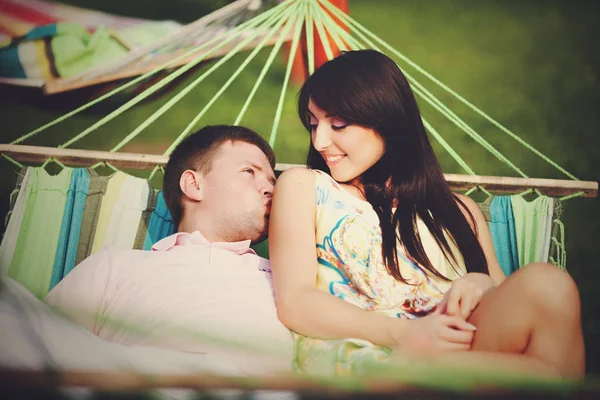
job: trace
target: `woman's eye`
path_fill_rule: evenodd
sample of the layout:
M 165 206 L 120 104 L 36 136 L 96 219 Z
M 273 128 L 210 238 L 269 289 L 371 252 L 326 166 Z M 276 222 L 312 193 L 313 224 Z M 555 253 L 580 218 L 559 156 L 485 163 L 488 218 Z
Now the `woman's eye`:
M 310 130 L 313 131 L 317 128 L 318 124 L 310 124 L 309 127 L 310 125 Z
M 251 174 L 254 175 L 254 170 L 250 168 L 246 168 L 248 169 L 244 169 L 243 172 L 246 172 Z
M 341 130 L 347 127 L 348 125 L 347 123 L 343 121 L 336 118 L 332 122 L 332 129 L 335 130 Z

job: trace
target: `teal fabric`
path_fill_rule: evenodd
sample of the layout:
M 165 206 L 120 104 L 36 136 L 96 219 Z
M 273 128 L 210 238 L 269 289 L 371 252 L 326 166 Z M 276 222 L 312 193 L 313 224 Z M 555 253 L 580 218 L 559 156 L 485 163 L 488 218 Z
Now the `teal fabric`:
M 19 78 L 27 78 L 27 75 L 19 57 L 18 46 L 10 46 L 5 48 L 0 49 L 0 76 L 6 77 Z
M 49 289 L 50 291 L 65 276 L 75 267 L 78 246 L 85 203 L 89 190 L 89 184 L 90 180 L 89 175 L 86 169 L 79 168 L 73 170 L 67 196 L 63 218 L 57 248 Z
M 41 39 L 57 35 L 58 31 L 59 24 L 46 24 L 48 25 L 37 26 L 32 29 L 22 38 L 18 38 L 13 41 L 13 43 L 17 43 L 21 40 L 30 40 Z
M 505 275 L 508 276 L 519 268 L 519 261 L 515 221 L 513 213 L 512 204 L 509 196 L 495 196 L 492 201 L 489 208 L 490 216 L 489 227 L 498 261 Z
M 170 212 L 167 208 L 162 191 L 158 193 L 156 207 L 150 218 L 150 221 L 147 234 L 144 243 L 143 250 L 150 250 L 153 244 L 162 239 L 174 233 L 175 229 Z

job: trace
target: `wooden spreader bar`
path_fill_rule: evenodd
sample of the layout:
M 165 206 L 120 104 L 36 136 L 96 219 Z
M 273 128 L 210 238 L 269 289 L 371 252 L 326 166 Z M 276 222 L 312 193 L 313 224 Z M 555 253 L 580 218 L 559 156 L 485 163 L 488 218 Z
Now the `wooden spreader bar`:
M 106 162 L 118 168 L 125 169 L 150 170 L 157 166 L 164 166 L 168 160 L 168 156 L 146 154 L 99 151 L 20 145 L 0 144 L 0 153 L 22 162 L 31 163 L 42 163 L 49 158 L 54 158 L 66 165 L 73 166 L 89 166 L 101 162 Z M 582 197 L 598 197 L 598 182 L 554 179 L 526 178 L 453 174 L 444 174 L 452 190 L 459 192 L 466 191 L 474 187 L 484 188 L 493 193 L 506 194 L 523 192 L 529 189 L 536 189 L 547 196 L 560 197 L 583 192 Z M 277 163 L 275 171 L 281 171 L 301 165 Z

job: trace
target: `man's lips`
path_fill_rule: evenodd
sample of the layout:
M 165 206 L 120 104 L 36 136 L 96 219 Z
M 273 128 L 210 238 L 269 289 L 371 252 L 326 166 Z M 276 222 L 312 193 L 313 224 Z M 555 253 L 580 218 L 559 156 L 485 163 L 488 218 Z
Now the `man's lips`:
M 264 203 L 264 205 L 266 209 L 265 217 L 268 218 L 270 217 L 270 213 L 272 202 L 272 200 L 270 199 Z

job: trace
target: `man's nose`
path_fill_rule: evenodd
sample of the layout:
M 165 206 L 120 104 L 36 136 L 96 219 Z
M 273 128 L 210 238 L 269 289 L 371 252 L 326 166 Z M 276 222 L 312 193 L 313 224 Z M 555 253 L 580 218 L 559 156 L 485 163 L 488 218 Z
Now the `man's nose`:
M 274 189 L 274 185 L 271 181 L 267 180 L 266 181 L 261 189 L 261 193 L 266 197 L 272 197 L 273 195 Z
M 317 126 L 313 134 L 313 147 L 318 151 L 325 149 L 331 145 L 331 134 L 328 128 L 324 126 Z

